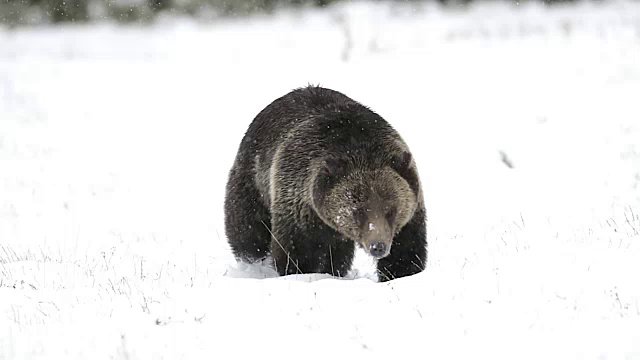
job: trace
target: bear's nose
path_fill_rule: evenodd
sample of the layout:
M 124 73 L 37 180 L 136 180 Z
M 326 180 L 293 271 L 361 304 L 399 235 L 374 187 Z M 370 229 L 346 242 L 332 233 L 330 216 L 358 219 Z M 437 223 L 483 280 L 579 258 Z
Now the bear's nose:
M 373 257 L 380 258 L 384 257 L 386 254 L 387 247 L 385 243 L 383 242 L 374 242 L 370 245 L 369 250 L 369 252 Z

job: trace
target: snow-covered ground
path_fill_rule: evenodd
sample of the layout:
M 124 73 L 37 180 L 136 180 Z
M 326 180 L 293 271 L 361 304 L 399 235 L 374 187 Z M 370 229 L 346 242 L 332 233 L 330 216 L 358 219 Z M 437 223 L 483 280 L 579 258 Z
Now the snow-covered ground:
M 532 5 L 485 4 L 466 11 L 443 11 L 432 5 L 391 6 L 355 3 L 322 10 L 205 24 L 167 19 L 149 27 L 94 26 L 0 30 L 0 359 L 88 359 L 317 358 L 372 358 L 639 359 L 640 351 L 640 3 L 616 2 L 606 5 L 582 5 L 549 9 Z M 373 108 L 395 125 L 413 150 L 427 194 L 429 259 L 425 273 L 382 284 L 372 280 L 370 261 L 363 255 L 348 280 L 315 275 L 278 278 L 266 267 L 235 264 L 225 240 L 222 209 L 226 177 L 242 135 L 257 112 L 281 94 L 312 82 L 339 90 Z

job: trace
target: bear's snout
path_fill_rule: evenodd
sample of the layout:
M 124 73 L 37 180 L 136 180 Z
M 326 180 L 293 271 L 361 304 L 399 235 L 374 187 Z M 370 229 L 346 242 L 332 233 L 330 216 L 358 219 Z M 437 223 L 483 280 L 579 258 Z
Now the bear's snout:
M 380 241 L 376 241 L 371 243 L 369 247 L 369 254 L 377 259 L 383 258 L 389 254 L 387 245 L 384 242 Z
M 382 216 L 374 216 L 368 221 L 367 230 L 364 236 L 363 247 L 368 254 L 377 259 L 381 259 L 389 255 L 393 234 L 388 222 Z

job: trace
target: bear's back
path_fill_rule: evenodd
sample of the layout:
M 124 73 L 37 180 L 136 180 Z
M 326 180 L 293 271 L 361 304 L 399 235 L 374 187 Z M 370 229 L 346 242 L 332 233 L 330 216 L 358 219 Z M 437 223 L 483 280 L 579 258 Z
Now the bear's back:
M 380 116 L 367 107 L 337 91 L 315 86 L 311 86 L 294 90 L 275 100 L 260 112 L 251 124 L 243 140 L 243 151 L 254 161 L 253 166 L 259 178 L 266 178 L 277 152 L 280 164 L 288 174 L 307 173 L 314 162 L 329 157 L 341 157 L 354 165 L 372 168 L 383 166 L 394 155 L 405 147 L 404 142 L 391 126 Z
M 319 87 L 311 86 L 295 90 L 281 98 L 281 102 L 273 108 L 282 110 L 270 126 L 275 126 L 282 137 L 295 137 L 296 147 L 306 151 L 314 151 L 319 150 L 338 153 L 348 151 L 356 151 L 360 144 L 366 148 L 384 146 L 387 137 L 399 138 L 394 129 L 380 116 L 367 107 L 337 91 Z

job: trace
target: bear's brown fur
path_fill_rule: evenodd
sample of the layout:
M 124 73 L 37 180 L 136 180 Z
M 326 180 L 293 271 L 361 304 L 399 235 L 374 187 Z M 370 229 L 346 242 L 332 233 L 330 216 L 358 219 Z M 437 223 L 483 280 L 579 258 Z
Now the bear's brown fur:
M 225 203 L 225 220 L 226 234 L 236 259 L 255 262 L 271 254 L 277 271 L 282 275 L 296 273 L 327 273 L 342 277 L 351 268 L 356 243 L 376 258 L 379 278 L 383 281 L 414 274 L 423 270 L 426 262 L 426 214 L 421 186 L 416 166 L 408 147 L 399 135 L 381 116 L 339 92 L 319 87 L 311 86 L 295 90 L 274 101 L 259 113 L 249 127 L 241 143 L 227 183 Z

